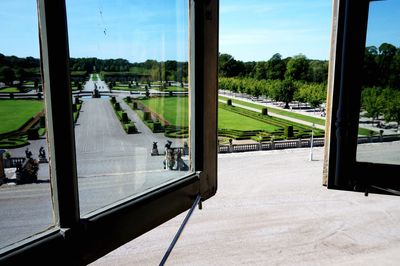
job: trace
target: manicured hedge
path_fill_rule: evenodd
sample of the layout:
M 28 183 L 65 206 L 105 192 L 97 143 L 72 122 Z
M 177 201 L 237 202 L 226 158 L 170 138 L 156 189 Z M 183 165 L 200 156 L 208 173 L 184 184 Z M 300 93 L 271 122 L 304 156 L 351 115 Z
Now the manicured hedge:
M 122 110 L 119 103 L 117 102 L 116 101 L 115 97 L 111 97 L 110 102 L 114 110 L 116 115 L 122 126 L 122 127 L 127 134 L 131 134 L 136 133 L 138 132 L 136 127 L 134 123 L 130 120 L 126 112 Z M 113 98 L 114 98 L 115 102 L 113 102 Z
M 7 149 L 13 148 L 17 148 L 25 146 L 29 144 L 28 139 L 26 135 L 21 135 L 23 136 L 17 136 L 4 139 L 0 140 L 0 148 Z
M 261 111 L 262 115 L 268 115 L 268 109 L 266 108 L 262 108 L 262 113 Z
M 172 125 L 170 125 L 165 127 L 165 135 L 166 137 L 175 138 L 187 138 L 189 135 L 189 131 L 188 127 L 180 127 Z
M 39 139 L 39 128 L 31 128 L 27 131 L 28 135 L 28 140 L 35 140 Z
M 139 105 L 136 99 L 130 104 L 127 102 L 130 101 L 126 98 L 123 100 L 128 103 L 128 107 L 129 106 L 137 113 L 139 117 L 145 124 L 153 133 L 164 133 L 165 137 L 176 138 L 187 138 L 189 134 L 189 130 L 188 127 L 182 127 L 174 125 L 166 125 L 162 122 L 158 120 L 154 121 L 152 117 L 153 117 L 151 112 L 146 110 L 142 110 L 138 109 L 138 105 Z M 143 106 L 143 103 L 140 104 Z

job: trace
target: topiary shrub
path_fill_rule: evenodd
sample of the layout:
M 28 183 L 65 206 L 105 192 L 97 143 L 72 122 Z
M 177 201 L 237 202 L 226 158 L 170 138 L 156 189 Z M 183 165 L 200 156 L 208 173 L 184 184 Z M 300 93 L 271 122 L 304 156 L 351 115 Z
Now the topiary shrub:
M 284 135 L 286 139 L 291 138 L 294 136 L 293 131 L 293 126 L 288 126 L 284 128 Z
M 157 121 L 153 123 L 153 131 L 156 132 L 160 131 L 162 130 L 162 126 L 160 122 L 158 121 Z
M 232 100 L 230 99 L 227 100 L 227 105 L 230 106 L 232 106 Z
M 112 104 L 116 103 L 116 99 L 115 96 L 112 96 L 111 99 L 111 103 L 114 103 Z
M 30 128 L 27 132 L 28 136 L 28 139 L 31 140 L 35 140 L 39 139 L 39 132 L 38 128 Z
M 152 120 L 151 117 L 151 113 L 149 112 L 144 112 L 143 115 L 143 120 L 146 121 Z
M 117 101 L 114 105 L 114 109 L 117 111 L 120 111 L 121 109 L 120 105 Z
M 169 91 L 169 96 L 172 97 L 173 96 L 173 92 L 171 91 Z
M 41 128 L 45 128 L 46 127 L 46 123 L 45 116 L 41 116 L 39 122 L 40 129 Z
M 137 102 L 133 102 L 133 105 L 132 106 L 134 110 L 137 110 L 138 109 L 138 105 Z
M 77 112 L 77 105 L 76 104 L 72 104 L 72 112 Z
M 126 97 L 126 102 L 129 103 L 133 102 L 132 101 L 131 97 L 129 96 Z
M 126 112 L 122 112 L 121 117 L 121 121 L 124 123 L 128 123 L 129 121 L 129 119 Z
M 131 123 L 124 125 L 125 130 L 127 134 L 129 134 L 136 133 L 137 131 L 137 129 L 135 125 L 133 125 L 135 124 L 131 122 Z
M 266 108 L 262 108 L 262 115 L 268 115 L 268 109 Z

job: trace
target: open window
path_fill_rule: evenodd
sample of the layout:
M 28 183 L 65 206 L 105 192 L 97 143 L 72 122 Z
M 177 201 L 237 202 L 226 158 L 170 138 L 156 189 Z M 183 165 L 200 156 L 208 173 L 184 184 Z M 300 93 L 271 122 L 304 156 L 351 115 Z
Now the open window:
M 37 0 L 41 54 L 41 65 L 45 98 L 51 182 L 51 187 L 55 221 L 55 225 L 52 229 L 1 249 L 0 260 L 2 264 L 19 265 L 26 261 L 39 264 L 59 264 L 76 265 L 89 263 L 168 220 L 191 207 L 198 195 L 203 201 L 215 195 L 217 188 L 217 89 L 218 33 L 218 1 L 189 1 L 185 4 L 188 21 L 188 109 L 187 155 L 189 159 L 185 163 L 188 168 L 180 174 L 164 180 L 139 191 L 130 191 L 119 198 L 97 205 L 82 212 L 82 197 L 91 197 L 79 190 L 83 184 L 79 180 L 76 135 L 73 113 L 77 103 L 73 95 L 71 83 L 73 76 L 70 72 L 69 40 L 67 18 L 68 5 L 63 1 Z M 135 10 L 135 12 L 145 12 L 145 10 Z M 152 143 L 143 144 L 151 147 Z M 188 0 L 175 1 L 183 3 Z M 145 169 L 148 173 L 153 169 Z M 124 184 L 118 184 L 123 188 Z
M 328 188 L 348 190 L 353 191 L 399 194 L 400 184 L 399 175 L 400 165 L 394 160 L 383 160 L 391 153 L 390 149 L 373 149 L 373 142 L 392 141 L 397 139 L 395 135 L 386 136 L 382 134 L 384 130 L 376 132 L 375 125 L 370 124 L 371 132 L 368 137 L 359 137 L 359 132 L 362 119 L 366 116 L 365 106 L 361 106 L 361 94 L 366 91 L 366 86 L 374 83 L 371 73 L 372 67 L 366 69 L 365 64 L 369 62 L 371 54 L 366 47 L 366 37 L 374 27 L 371 20 L 375 8 L 380 6 L 394 4 L 389 1 L 362 1 L 338 0 L 334 1 L 333 10 L 330 63 L 327 105 L 329 110 L 327 120 L 325 160 L 324 173 L 324 183 Z M 390 69 L 374 69 L 372 73 L 376 74 L 381 70 L 380 80 Z M 366 141 L 371 144 L 368 157 L 363 146 Z M 376 88 L 371 88 L 369 99 L 371 103 L 372 96 L 376 95 Z M 382 114 L 377 114 L 376 119 L 382 118 Z M 384 81 L 379 81 L 382 86 L 386 86 Z M 398 157 L 397 153 L 393 150 L 392 155 Z M 376 101 L 371 107 L 377 107 Z M 379 63 L 372 60 L 372 64 Z

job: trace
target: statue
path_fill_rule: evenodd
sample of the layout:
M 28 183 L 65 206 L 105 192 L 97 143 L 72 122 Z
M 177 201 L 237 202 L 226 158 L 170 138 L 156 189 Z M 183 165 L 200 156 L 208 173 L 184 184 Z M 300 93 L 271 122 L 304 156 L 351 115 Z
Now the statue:
M 151 151 L 151 156 L 154 156 L 159 155 L 157 144 L 157 142 L 153 142 L 152 153 Z
M 32 152 L 28 149 L 30 148 L 26 148 L 25 153 L 27 159 L 30 159 L 32 156 Z
M 29 158 L 29 159 L 25 161 L 23 165 L 18 165 L 15 174 L 16 172 L 16 183 L 19 184 L 24 184 L 37 182 L 37 175 L 39 168 L 39 163 L 35 160 L 31 158 Z
M 167 144 L 165 146 L 165 156 L 164 165 L 164 169 L 168 169 L 172 170 L 173 166 L 174 168 L 175 162 L 174 154 L 174 150 L 172 147 L 171 149 L 172 141 L 167 140 Z
M 48 161 L 46 157 L 45 149 L 42 146 L 39 150 L 39 163 L 47 163 Z
M 93 90 L 92 94 L 92 98 L 100 98 L 100 94 L 98 89 L 97 88 L 97 87 Z

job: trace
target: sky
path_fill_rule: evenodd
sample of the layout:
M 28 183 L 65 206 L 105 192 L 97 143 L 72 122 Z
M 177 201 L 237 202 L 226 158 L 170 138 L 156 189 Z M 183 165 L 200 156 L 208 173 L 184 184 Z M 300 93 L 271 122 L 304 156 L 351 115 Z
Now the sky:
M 188 0 L 66 0 L 70 51 L 71 57 L 123 58 L 133 62 L 141 62 L 147 59 L 166 60 L 188 60 Z M 220 0 L 220 52 L 232 54 L 236 59 L 244 61 L 255 61 L 268 60 L 274 53 L 279 53 L 284 57 L 303 54 L 312 59 L 328 59 L 329 52 L 332 6 L 332 0 Z M 0 0 L 0 7 L 0 53 L 22 57 L 31 56 L 38 57 L 39 53 L 36 4 L 36 0 Z M 367 40 L 367 45 L 379 45 L 383 42 L 389 42 L 398 47 L 400 34 L 400 0 L 387 0 L 371 3 Z

